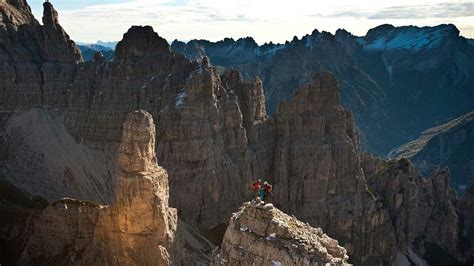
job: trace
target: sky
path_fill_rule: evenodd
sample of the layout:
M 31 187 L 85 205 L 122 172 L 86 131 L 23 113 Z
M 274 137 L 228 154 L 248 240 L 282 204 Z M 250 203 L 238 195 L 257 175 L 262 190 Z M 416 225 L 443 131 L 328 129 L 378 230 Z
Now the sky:
M 368 30 L 381 24 L 431 26 L 446 23 L 451 23 L 457 26 L 463 36 L 474 39 L 474 0 L 434 0 L 430 1 L 420 0 L 362 0 L 358 1 L 344 0 L 319 1 L 315 0 L 102 0 L 50 0 L 58 11 L 60 16 L 60 23 L 75 41 L 92 43 L 98 40 L 107 41 L 120 41 L 124 33 L 133 25 L 151 25 L 159 35 L 170 41 L 175 39 L 186 41 L 193 39 L 203 39 L 217 41 L 227 37 L 237 38 L 251 36 L 260 44 L 271 41 L 275 43 L 291 40 L 295 35 L 299 38 L 315 30 L 334 32 L 341 27 L 356 35 L 365 35 Z M 43 0 L 28 0 L 36 18 L 41 21 Z

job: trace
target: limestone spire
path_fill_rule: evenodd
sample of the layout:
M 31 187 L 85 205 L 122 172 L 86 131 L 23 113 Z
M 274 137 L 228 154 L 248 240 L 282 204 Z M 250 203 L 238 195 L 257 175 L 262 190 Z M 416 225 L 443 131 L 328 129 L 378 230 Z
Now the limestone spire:
M 155 125 L 153 121 L 152 115 L 147 112 L 142 110 L 140 110 L 129 113 L 123 126 L 122 144 L 121 144 L 119 154 L 119 166 L 121 171 L 125 173 L 148 172 L 156 168 L 155 141 Z

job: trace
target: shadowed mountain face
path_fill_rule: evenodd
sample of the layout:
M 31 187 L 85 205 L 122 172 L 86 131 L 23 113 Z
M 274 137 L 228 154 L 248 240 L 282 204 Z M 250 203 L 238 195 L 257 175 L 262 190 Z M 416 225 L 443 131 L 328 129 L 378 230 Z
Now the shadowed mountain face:
M 280 101 L 272 117 L 266 115 L 264 88 L 260 79 L 244 80 L 240 72 L 233 70 L 220 71 L 204 56 L 200 62 L 190 61 L 182 55 L 173 53 L 166 41 L 149 26 L 136 26 L 129 29 L 117 46 L 115 60 L 107 61 L 99 55 L 89 62 L 83 62 L 81 53 L 59 25 L 57 14 L 49 3 L 45 4 L 45 26 L 40 25 L 28 15 L 29 9 L 22 1 L 0 2 L 1 10 L 11 18 L 0 33 L 0 94 L 0 132 L 2 144 L 0 160 L 7 163 L 8 183 L 32 194 L 45 197 L 50 203 L 68 192 L 80 199 L 98 201 L 114 206 L 118 201 L 112 195 L 137 195 L 136 199 L 141 199 L 142 189 L 124 190 L 115 174 L 119 146 L 124 137 L 134 137 L 123 124 L 127 114 L 137 109 L 148 111 L 156 125 L 155 137 L 156 162 L 168 172 L 170 205 L 176 208 L 180 217 L 193 226 L 210 231 L 228 222 L 233 212 L 254 195 L 248 186 L 255 177 L 267 177 L 274 186 L 274 205 L 302 221 L 321 228 L 346 248 L 351 262 L 360 265 L 390 264 L 397 257 L 404 257 L 407 249 L 424 257 L 423 245 L 433 245 L 461 262 L 471 254 L 458 249 L 461 231 L 456 199 L 449 183 L 450 172 L 438 169 L 430 176 L 421 175 L 408 160 L 381 161 L 362 154 L 353 115 L 341 106 L 341 100 L 355 99 L 354 108 L 368 108 L 367 116 L 378 117 L 372 103 L 385 101 L 384 91 L 358 67 L 354 67 L 350 49 L 342 47 L 333 35 L 315 32 L 309 41 L 296 40 L 288 45 L 288 59 L 317 58 L 319 63 L 298 68 L 284 64 L 284 57 L 271 76 L 281 83 L 281 91 L 289 86 L 286 73 L 307 75 L 307 81 L 294 92 L 285 91 L 291 99 Z M 54 237 L 48 231 L 56 228 L 49 218 L 64 218 L 64 200 L 43 211 L 41 217 L 31 217 L 40 230 L 31 239 L 25 260 L 36 256 L 42 237 Z M 147 207 L 143 213 L 136 213 L 133 218 L 147 229 L 152 223 Z M 267 45 L 261 56 L 278 55 L 282 45 Z M 309 74 L 316 66 L 333 64 L 336 75 L 326 71 Z M 76 224 L 58 235 L 73 241 Z M 127 158 L 138 158 L 129 165 L 140 164 L 140 157 L 128 152 L 119 157 L 119 162 Z M 40 183 L 52 189 L 38 191 L 31 181 L 33 175 Z M 82 203 L 74 206 L 76 221 L 82 221 Z M 13 228 L 2 240 L 21 239 Z M 138 231 L 123 237 L 125 242 L 142 234 Z M 137 149 L 141 155 L 153 156 L 151 149 Z M 80 258 L 80 254 L 71 249 L 66 258 Z M 91 214 L 105 215 L 94 203 Z M 125 212 L 118 216 L 126 223 L 131 221 Z M 95 229 L 87 225 L 87 236 L 94 236 Z M 22 164 L 23 151 L 32 163 Z M 300 54 L 302 47 L 312 47 L 307 54 Z M 338 82 L 337 78 L 342 72 L 349 77 Z M 36 167 L 41 170 L 41 175 L 34 175 Z M 54 238 L 43 243 L 55 244 Z M 71 147 L 77 152 L 66 154 Z M 363 86 L 369 79 L 371 87 Z M 97 250 L 90 245 L 92 254 Z M 31 232 L 25 232 L 27 240 Z M 130 150 L 136 150 L 132 143 Z
M 307 81 L 315 70 L 327 69 L 335 73 L 341 84 L 342 104 L 353 111 L 359 128 L 363 134 L 364 143 L 370 151 L 385 155 L 393 148 L 413 139 L 425 129 L 458 116 L 474 109 L 474 47 L 468 44 L 468 40 L 459 36 L 459 32 L 454 25 L 441 25 L 434 27 L 394 27 L 390 25 L 382 25 L 369 31 L 366 36 L 356 37 L 344 30 L 338 30 L 335 35 L 325 32 L 320 33 L 316 30 L 311 34 L 284 44 L 266 44 L 259 46 L 249 37 L 237 40 L 227 39 L 215 43 L 203 40 L 194 40 L 187 43 L 176 41 L 172 44 L 173 51 L 185 54 L 189 59 L 198 60 L 204 56 L 208 56 L 213 64 L 236 68 L 242 71 L 244 77 L 261 77 L 264 84 L 268 110 L 270 114 L 274 112 L 279 101 L 290 98 L 294 90 Z
M 435 166 L 449 166 L 451 172 L 453 176 L 453 187 L 462 193 L 474 182 L 474 111 L 448 122 L 429 129 L 423 132 L 421 136 L 415 140 L 401 146 L 390 153 L 390 157 L 405 157 L 410 158 L 413 163 L 418 166 L 421 171 L 426 174 L 432 171 Z

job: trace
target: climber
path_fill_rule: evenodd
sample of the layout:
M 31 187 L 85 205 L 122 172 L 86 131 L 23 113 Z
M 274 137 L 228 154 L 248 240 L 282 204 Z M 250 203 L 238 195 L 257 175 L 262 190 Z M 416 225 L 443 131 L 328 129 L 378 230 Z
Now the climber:
M 261 188 L 261 183 L 262 185 L 261 179 L 257 179 L 257 181 L 255 181 L 252 185 L 252 190 L 253 188 L 255 199 L 258 196 L 260 188 Z
M 273 195 L 272 190 L 272 185 L 271 185 L 267 182 L 265 181 L 263 186 L 262 188 L 264 192 L 263 193 L 263 197 L 265 198 L 262 198 L 263 201 L 268 198 L 270 194 Z
M 265 201 L 266 195 L 266 191 L 264 187 L 263 186 L 261 187 L 260 188 L 258 192 L 258 197 L 263 201 Z

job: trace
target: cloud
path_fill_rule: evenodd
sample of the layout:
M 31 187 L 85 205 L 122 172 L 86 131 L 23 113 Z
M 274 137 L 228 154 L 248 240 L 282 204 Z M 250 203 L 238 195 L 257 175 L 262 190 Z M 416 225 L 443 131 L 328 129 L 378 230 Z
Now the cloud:
M 406 6 L 400 6 L 390 7 L 386 9 L 380 11 L 367 17 L 370 19 L 407 19 L 420 18 L 431 17 L 444 18 L 465 17 L 474 16 L 474 2 L 456 3 L 451 3 L 447 2 L 429 6 L 424 5 Z
M 319 16 L 332 18 L 345 17 L 354 17 L 359 18 L 363 17 L 369 19 L 414 19 L 437 18 L 447 18 L 470 17 L 474 17 L 474 2 L 441 2 L 443 3 L 427 4 L 421 4 L 398 6 L 390 6 L 381 8 L 376 10 L 362 9 L 351 9 L 325 14 L 319 13 L 312 16 Z
M 162 36 L 170 40 L 176 39 L 189 40 L 194 38 L 216 40 L 231 37 L 235 38 L 251 36 L 259 43 L 271 41 L 280 42 L 312 32 L 315 28 L 333 32 L 339 28 L 345 28 L 355 34 L 363 34 L 370 28 L 383 23 L 390 23 L 396 25 L 434 25 L 444 23 L 452 23 L 461 28 L 473 28 L 474 3 L 454 0 L 430 0 L 430 4 L 424 4 L 423 0 L 387 0 L 381 1 L 359 0 L 355 6 L 353 0 L 316 1 L 302 0 L 155 0 L 107 0 L 106 1 L 86 0 L 94 3 L 75 8 L 60 8 L 68 4 L 68 0 L 64 0 L 61 5 L 57 0 L 61 23 L 72 38 L 82 41 L 92 42 L 98 39 L 107 40 L 119 40 L 131 25 L 151 25 Z
M 213 2 L 208 0 L 201 1 L 191 0 L 176 0 L 172 1 L 166 0 L 158 0 L 154 1 L 144 0 L 137 0 L 125 3 L 97 5 L 90 6 L 83 9 L 63 12 L 65 15 L 84 18 L 91 17 L 98 18 L 102 21 L 122 22 L 126 21 L 145 22 L 153 22 L 158 20 L 160 23 L 181 22 L 185 23 L 202 22 L 237 21 L 255 21 L 259 18 L 251 18 L 237 9 L 235 12 L 227 12 L 227 9 L 223 9 L 218 5 L 213 5 L 205 2 Z

